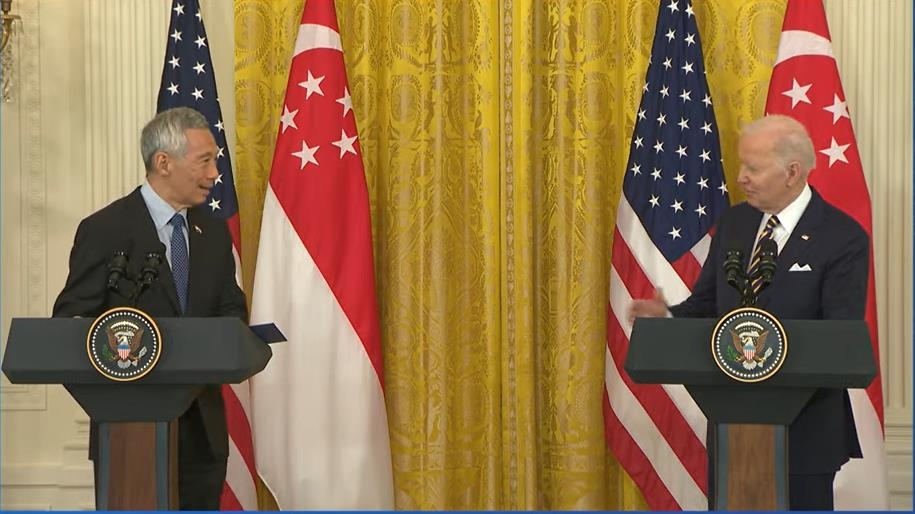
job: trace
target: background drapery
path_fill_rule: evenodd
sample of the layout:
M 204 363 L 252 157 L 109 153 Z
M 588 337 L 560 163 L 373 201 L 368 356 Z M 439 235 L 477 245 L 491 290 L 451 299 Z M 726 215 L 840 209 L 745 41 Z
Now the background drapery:
M 337 0 L 336 4 L 370 194 L 396 501 L 398 509 L 644 509 L 643 499 L 605 447 L 601 412 L 611 240 L 631 133 L 645 73 L 658 3 L 646 0 L 513 1 Z M 264 191 L 270 166 L 302 0 L 235 0 L 236 154 L 246 287 L 250 294 Z M 785 7 L 783 0 L 695 1 L 693 7 L 699 25 L 732 201 L 743 200 L 736 186 L 736 135 L 742 122 L 761 116 Z

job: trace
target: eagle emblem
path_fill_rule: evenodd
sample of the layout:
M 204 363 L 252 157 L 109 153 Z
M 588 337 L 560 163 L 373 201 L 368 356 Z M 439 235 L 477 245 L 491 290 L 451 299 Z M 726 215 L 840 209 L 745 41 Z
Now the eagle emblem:
M 125 369 L 131 366 L 136 366 L 139 360 L 146 352 L 146 348 L 141 346 L 144 330 L 142 327 L 129 321 L 120 321 L 106 327 L 107 338 L 109 347 L 113 351 L 112 361 L 116 361 L 116 365 L 121 369 Z
M 736 349 L 736 354 L 732 354 L 735 360 L 742 365 L 745 369 L 750 370 L 765 364 L 766 360 L 772 353 L 772 349 L 766 347 L 766 339 L 770 332 L 761 325 L 752 321 L 748 321 L 740 324 L 729 330 L 731 335 L 733 348 Z

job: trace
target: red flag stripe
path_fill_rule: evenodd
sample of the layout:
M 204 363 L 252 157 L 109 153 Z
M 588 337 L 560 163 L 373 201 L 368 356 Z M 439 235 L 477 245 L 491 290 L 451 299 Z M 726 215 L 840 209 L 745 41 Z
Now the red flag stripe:
M 220 499 L 220 511 L 238 511 L 245 510 L 236 497 L 228 483 L 226 483 L 222 491 Z
M 225 385 L 223 389 L 223 396 L 226 407 L 227 428 L 229 433 L 252 476 L 256 474 L 254 455 L 253 442 L 250 423 L 247 414 L 234 390 L 229 385 Z

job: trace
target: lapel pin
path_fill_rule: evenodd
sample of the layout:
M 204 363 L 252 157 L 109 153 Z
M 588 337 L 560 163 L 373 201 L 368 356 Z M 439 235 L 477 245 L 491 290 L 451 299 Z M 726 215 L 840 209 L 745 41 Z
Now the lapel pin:
M 801 239 L 805 241 L 809 240 L 810 238 L 810 236 L 806 234 L 802 234 L 804 235 L 801 235 Z
M 198 234 L 202 234 L 202 230 L 201 229 L 198 225 L 194 224 L 193 226 L 195 230 Z M 806 236 L 805 237 L 806 239 Z

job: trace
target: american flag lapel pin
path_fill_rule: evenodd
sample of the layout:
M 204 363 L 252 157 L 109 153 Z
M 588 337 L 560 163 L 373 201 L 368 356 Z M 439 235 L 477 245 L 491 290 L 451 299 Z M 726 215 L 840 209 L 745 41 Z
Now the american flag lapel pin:
M 199 234 L 201 234 L 203 233 L 201 228 L 196 224 L 193 225 L 195 231 Z
M 810 237 L 808 234 L 802 234 L 801 237 L 802 240 L 807 241 L 811 238 Z

